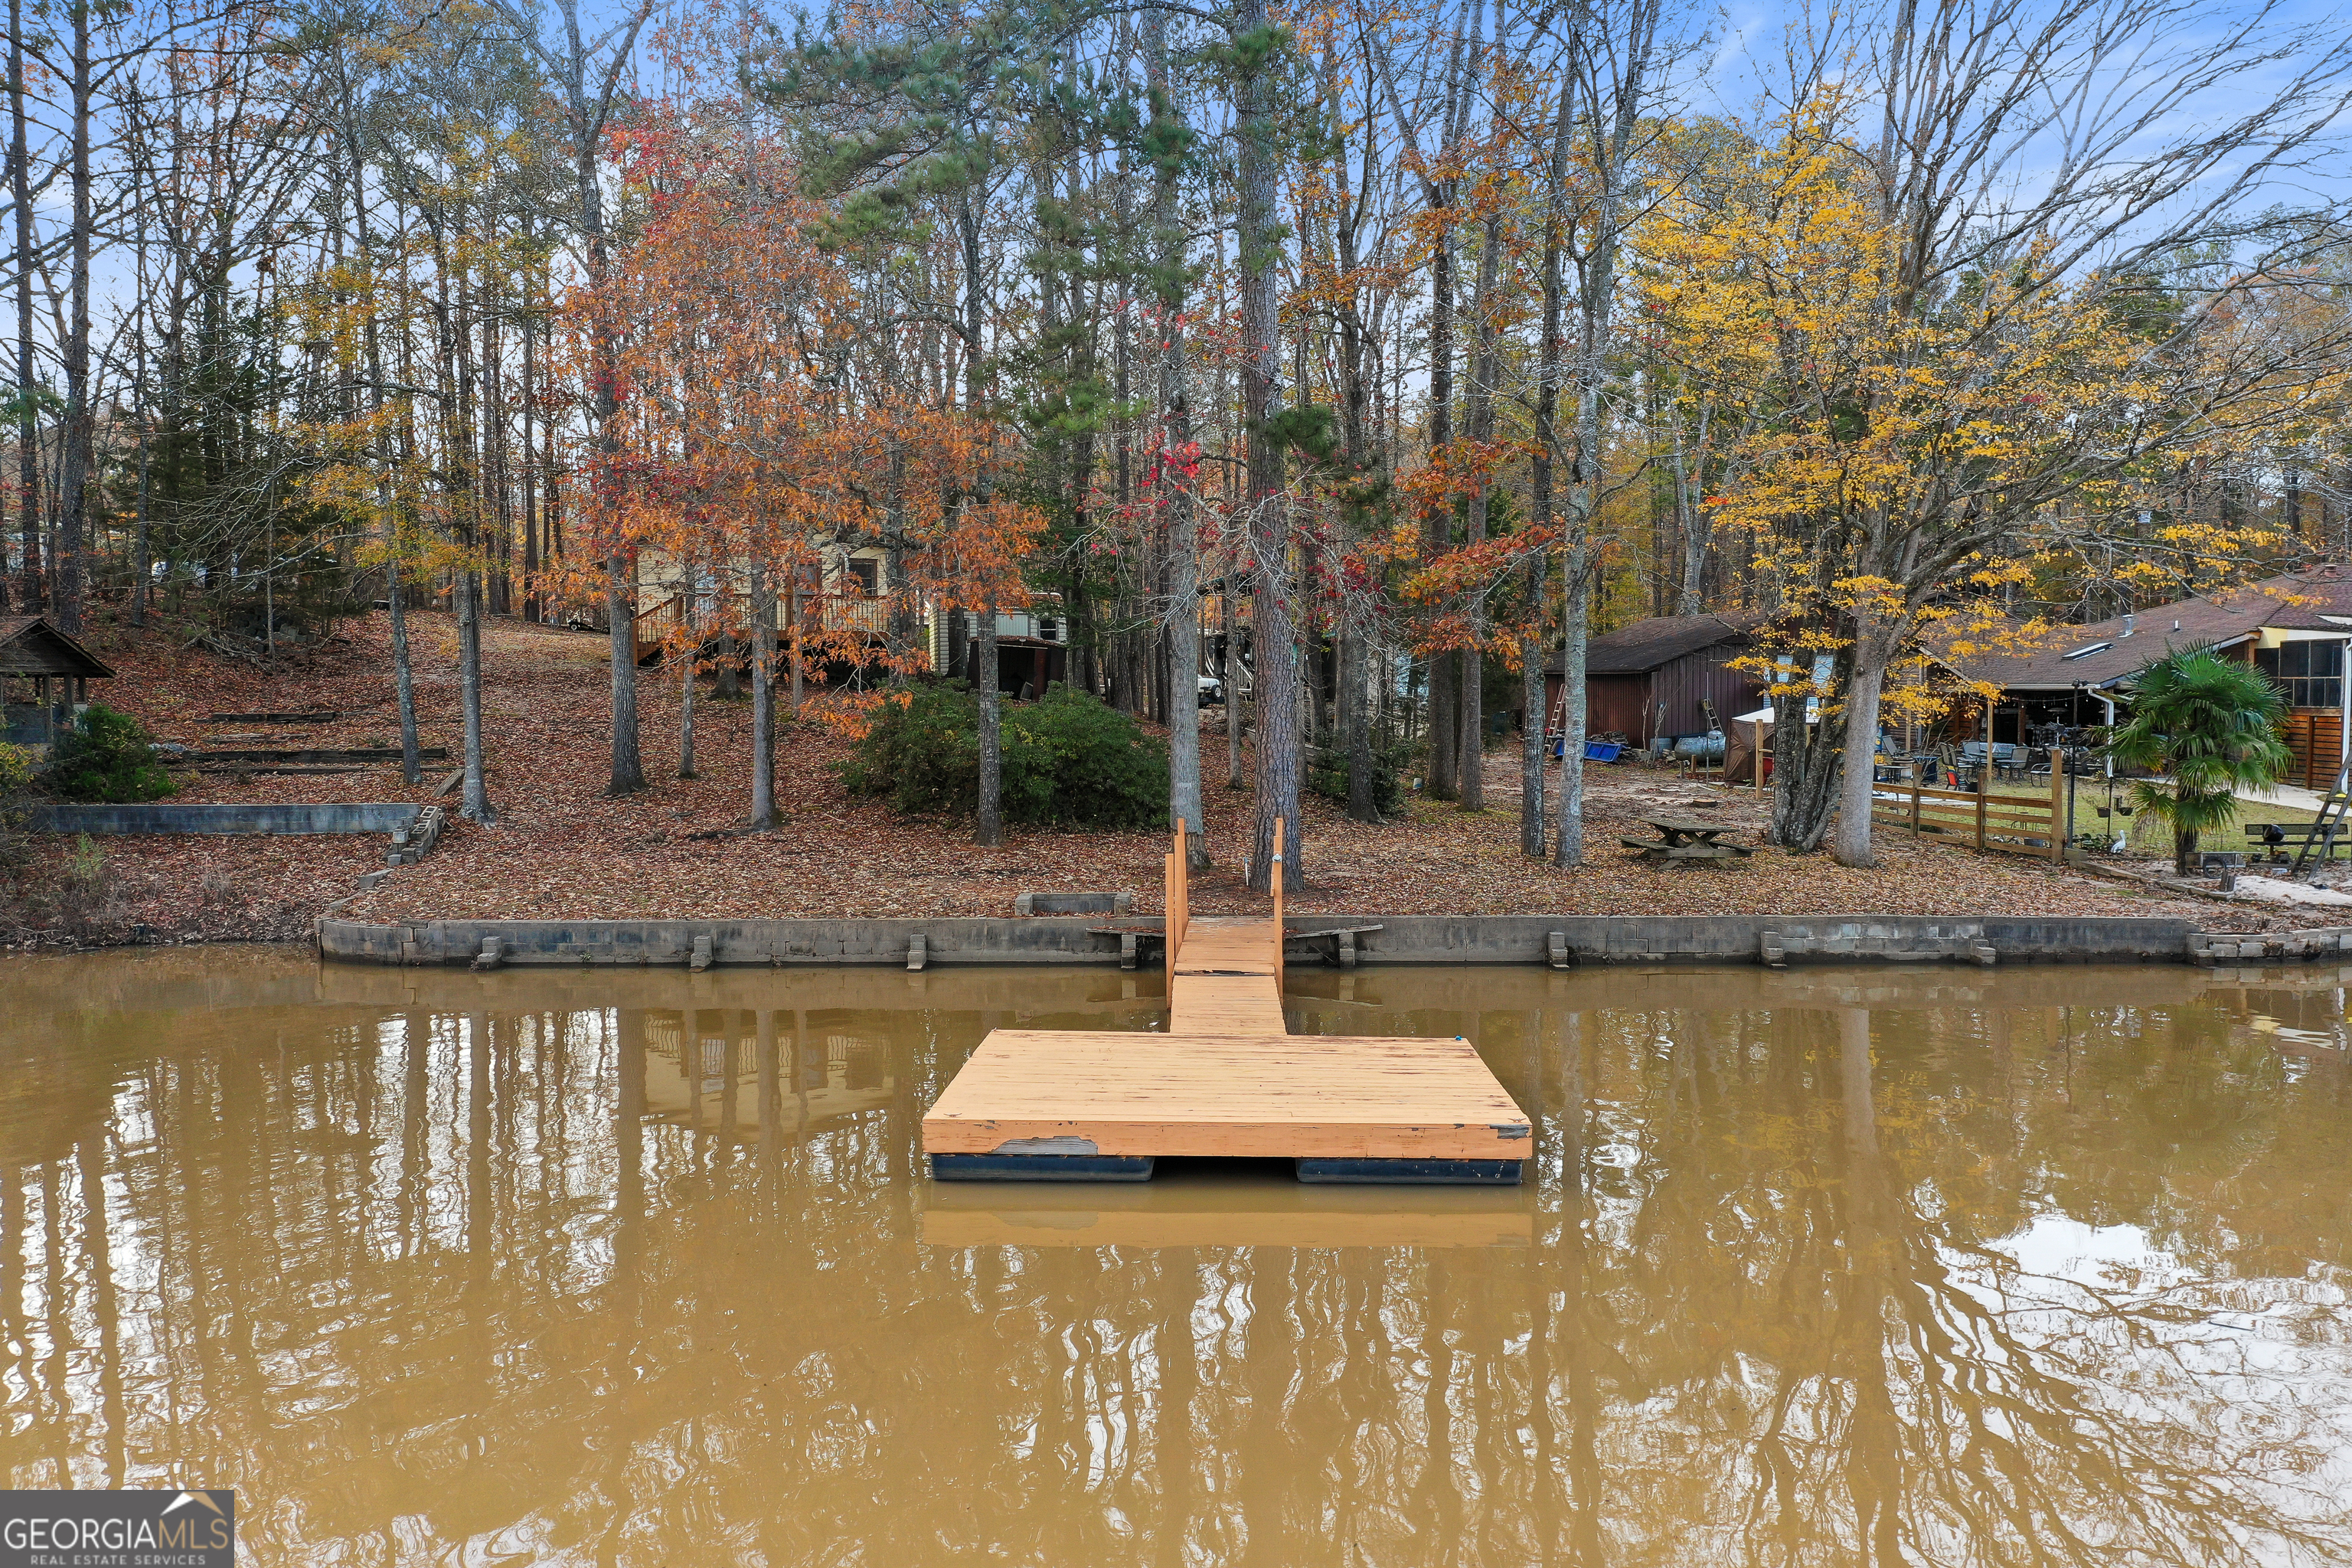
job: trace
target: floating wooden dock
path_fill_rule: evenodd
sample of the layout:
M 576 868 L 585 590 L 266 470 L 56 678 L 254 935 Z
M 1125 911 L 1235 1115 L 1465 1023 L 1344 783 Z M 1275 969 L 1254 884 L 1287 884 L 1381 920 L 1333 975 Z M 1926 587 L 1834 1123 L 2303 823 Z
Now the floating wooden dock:
M 1534 1212 L 1524 1188 L 1412 1185 L 1306 1186 L 1205 1170 L 1183 1174 L 1166 1173 L 1148 1184 L 1091 1184 L 943 1182 L 930 1186 L 922 1205 L 921 1240 L 926 1246 L 952 1248 L 988 1246 L 1159 1248 L 1281 1247 L 1313 1248 L 1524 1248 L 1535 1241 Z
M 1283 928 L 1278 890 L 1273 919 L 1192 920 L 1186 908 L 1181 834 L 1169 859 L 1167 936 L 1171 1020 L 1168 1033 L 996 1030 L 987 1037 L 923 1119 L 923 1143 L 938 1179 L 1147 1181 L 1159 1155 L 1293 1159 L 1301 1181 L 1514 1184 L 1533 1145 L 1530 1121 L 1465 1039 L 1291 1036 L 1281 1003 Z

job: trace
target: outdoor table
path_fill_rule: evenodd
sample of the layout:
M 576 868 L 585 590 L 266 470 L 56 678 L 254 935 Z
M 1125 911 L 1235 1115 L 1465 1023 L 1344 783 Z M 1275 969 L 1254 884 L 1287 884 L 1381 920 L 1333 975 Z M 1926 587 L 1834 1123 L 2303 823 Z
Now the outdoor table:
M 1622 837 L 1620 843 L 1640 851 L 1646 857 L 1672 861 L 1693 862 L 1746 857 L 1752 852 L 1748 847 L 1721 841 L 1721 836 L 1734 830 L 1729 824 L 1674 817 L 1645 818 L 1643 821 L 1661 837 L 1654 840 Z

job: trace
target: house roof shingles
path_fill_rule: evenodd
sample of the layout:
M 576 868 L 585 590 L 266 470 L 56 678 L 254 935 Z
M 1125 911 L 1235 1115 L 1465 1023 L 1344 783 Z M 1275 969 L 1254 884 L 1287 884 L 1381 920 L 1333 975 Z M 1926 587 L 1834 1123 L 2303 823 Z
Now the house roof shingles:
M 2213 598 L 2196 596 L 2093 624 L 2056 627 L 2036 645 L 2011 652 L 1981 651 L 1947 661 L 1967 677 L 2006 689 L 2105 688 L 2122 680 L 2169 648 L 2230 646 L 2266 628 L 2352 634 L 2352 625 L 2326 619 L 2331 616 L 2352 618 L 2352 573 L 2324 569 L 2271 578 Z

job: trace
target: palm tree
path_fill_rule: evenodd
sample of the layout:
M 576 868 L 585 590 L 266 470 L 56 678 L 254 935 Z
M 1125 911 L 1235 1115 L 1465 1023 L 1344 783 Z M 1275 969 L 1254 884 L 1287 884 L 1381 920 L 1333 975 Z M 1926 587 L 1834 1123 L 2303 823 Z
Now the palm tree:
M 2191 873 L 2200 833 L 2233 821 L 2237 810 L 2236 791 L 2269 788 L 2291 766 L 2294 756 L 2278 736 L 2286 704 L 2279 686 L 2253 666 L 2221 658 L 2207 648 L 2169 651 L 2141 668 L 2131 679 L 2132 716 L 2115 731 L 2109 746 L 2115 760 L 2163 776 L 2135 786 L 2139 803 L 2174 829 L 2177 870 Z

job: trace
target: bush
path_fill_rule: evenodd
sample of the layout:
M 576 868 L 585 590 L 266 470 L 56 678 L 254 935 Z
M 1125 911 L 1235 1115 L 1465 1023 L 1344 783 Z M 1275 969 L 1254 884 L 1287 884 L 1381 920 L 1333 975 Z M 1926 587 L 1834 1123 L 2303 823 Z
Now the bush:
M 1132 720 L 1089 695 L 1056 685 L 1037 703 L 1003 709 L 1001 803 L 1007 822 L 1115 828 L 1164 825 L 1170 777 L 1165 746 L 1141 732 Z M 922 687 L 879 708 L 871 729 L 839 772 L 852 794 L 887 797 L 898 812 L 976 815 L 979 774 L 978 699 L 961 680 Z
M 11 870 L 26 862 L 29 850 L 29 836 L 26 830 L 34 770 L 31 750 L 0 742 L 0 871 Z
M 1396 814 L 1404 795 L 1401 777 L 1410 764 L 1415 748 L 1400 739 L 1382 740 L 1376 732 L 1372 746 L 1372 799 L 1375 811 L 1383 817 Z M 1307 781 L 1309 788 L 1315 793 L 1346 805 L 1349 798 L 1349 756 L 1346 748 L 1317 747 L 1311 752 Z
M 154 754 L 149 736 L 134 718 L 94 703 L 86 709 L 77 725 L 66 731 L 56 745 L 47 780 L 48 788 L 68 801 L 121 805 L 157 799 L 174 794 L 174 785 Z

